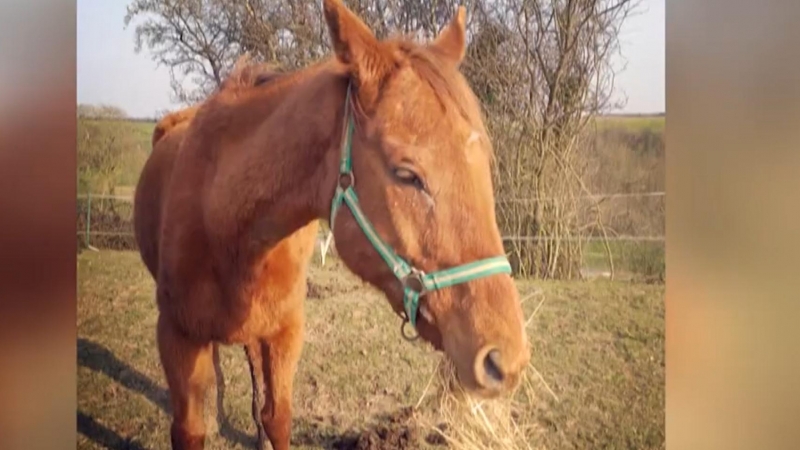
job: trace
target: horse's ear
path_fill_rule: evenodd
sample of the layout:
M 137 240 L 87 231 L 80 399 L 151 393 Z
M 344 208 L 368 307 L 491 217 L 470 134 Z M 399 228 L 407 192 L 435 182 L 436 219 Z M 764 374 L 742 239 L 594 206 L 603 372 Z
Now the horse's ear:
M 464 57 L 466 49 L 466 37 L 465 33 L 466 25 L 466 11 L 464 6 L 459 6 L 454 16 L 446 27 L 441 32 L 430 46 L 443 56 L 457 66 L 460 64 Z
M 381 80 L 390 73 L 394 65 L 392 54 L 384 48 L 367 26 L 339 0 L 323 0 L 323 7 L 324 13 L 335 54 L 338 60 L 348 66 L 357 83 L 361 95 L 370 95 L 370 91 L 376 91 L 372 94 L 377 95 L 377 90 Z

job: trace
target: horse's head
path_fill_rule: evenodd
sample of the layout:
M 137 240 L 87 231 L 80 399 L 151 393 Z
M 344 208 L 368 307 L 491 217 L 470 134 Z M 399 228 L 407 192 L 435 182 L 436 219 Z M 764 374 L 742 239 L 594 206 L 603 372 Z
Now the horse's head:
M 425 278 L 427 288 L 419 298 L 418 316 L 412 318 L 421 337 L 444 351 L 455 364 L 462 386 L 474 393 L 491 397 L 516 387 L 530 355 L 517 288 L 505 269 L 504 250 L 496 221 L 491 171 L 492 147 L 483 122 L 477 100 L 458 68 L 465 53 L 465 19 L 463 7 L 434 41 L 424 45 L 402 40 L 378 41 L 364 23 L 337 0 L 324 0 L 324 12 L 337 59 L 347 67 L 352 91 L 350 100 L 353 128 L 351 149 L 352 177 L 339 177 L 343 186 L 352 181 L 358 204 L 368 225 L 366 230 L 348 200 L 344 199 L 333 220 L 338 252 L 350 269 L 382 290 L 398 313 L 408 312 L 408 279 L 402 282 L 405 272 L 379 249 L 383 242 L 392 254 L 427 274 L 438 273 L 438 279 Z M 493 261 L 481 266 L 463 266 L 478 261 Z M 372 240 L 370 226 L 381 243 Z M 498 257 L 503 270 L 497 271 Z

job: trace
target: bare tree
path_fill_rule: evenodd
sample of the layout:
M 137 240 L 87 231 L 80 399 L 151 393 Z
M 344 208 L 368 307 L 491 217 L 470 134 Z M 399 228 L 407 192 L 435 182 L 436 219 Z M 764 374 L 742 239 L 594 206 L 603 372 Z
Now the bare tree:
M 144 20 L 136 26 L 136 52 L 140 51 L 145 44 L 150 50 L 155 61 L 169 68 L 175 97 L 179 101 L 186 103 L 197 101 L 220 84 L 224 76 L 226 68 L 230 67 L 241 50 L 240 44 L 231 38 L 238 23 L 227 11 L 226 2 L 222 0 L 135 0 L 129 4 L 124 21 L 127 27 L 134 18 L 142 16 Z M 187 80 L 190 87 L 186 88 Z
M 527 237 L 507 243 L 516 272 L 528 276 L 569 278 L 579 276 L 584 236 L 591 234 L 603 235 L 606 230 L 598 203 L 584 200 L 591 189 L 586 183 L 587 160 L 581 151 L 587 144 L 586 128 L 593 116 L 608 108 L 615 79 L 610 57 L 619 47 L 619 29 L 633 8 L 635 0 L 465 0 L 468 11 L 468 56 L 462 69 L 485 107 L 487 125 L 495 144 L 497 159 L 494 176 L 498 192 L 498 220 L 505 235 Z M 319 0 L 132 0 L 125 20 L 126 26 L 141 18 L 136 27 L 137 51 L 147 45 L 156 61 L 171 68 L 176 99 L 186 102 L 196 101 L 217 87 L 240 53 L 249 52 L 254 58 L 272 62 L 291 69 L 310 63 L 329 52 Z M 457 0 L 350 0 L 346 2 L 381 37 L 399 33 L 422 39 L 434 37 L 455 11 Z
M 590 119 L 609 106 L 614 76 L 609 57 L 619 46 L 619 28 L 634 6 L 630 0 L 508 0 L 480 3 L 481 19 L 473 44 L 475 54 L 467 70 L 486 107 L 498 154 L 496 177 L 500 204 L 498 210 L 501 227 L 507 234 L 526 239 L 509 241 L 509 250 L 518 273 L 543 277 L 571 278 L 579 276 L 584 236 L 591 231 L 603 232 L 602 216 L 596 206 L 585 200 L 590 191 L 584 180 L 585 161 L 578 150 L 585 142 L 585 131 Z
M 126 27 L 135 22 L 136 51 L 148 47 L 154 60 L 170 69 L 174 99 L 182 103 L 192 103 L 204 97 L 219 85 L 239 54 L 248 52 L 256 59 L 273 62 L 290 69 L 305 65 L 325 55 L 328 50 L 326 29 L 322 20 L 321 2 L 314 0 L 273 1 L 259 0 L 134 0 L 129 4 L 124 22 Z M 407 33 L 422 30 L 421 37 L 430 37 L 436 34 L 447 21 L 455 9 L 456 0 L 424 0 L 420 2 L 397 0 L 350 0 L 348 5 L 360 15 L 379 37 L 385 37 L 394 32 Z

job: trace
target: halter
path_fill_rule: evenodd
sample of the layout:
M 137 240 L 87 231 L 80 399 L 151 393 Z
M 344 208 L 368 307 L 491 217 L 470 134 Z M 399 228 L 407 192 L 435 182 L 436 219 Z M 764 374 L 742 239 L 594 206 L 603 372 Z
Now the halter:
M 351 152 L 354 123 L 350 108 L 351 92 L 351 84 L 348 84 L 344 113 L 346 128 L 343 137 L 338 183 L 333 199 L 329 224 L 332 233 L 335 216 L 343 202 L 347 205 L 365 235 L 402 285 L 404 289 L 403 301 L 405 313 L 403 328 L 404 337 L 411 339 L 405 332 L 405 326 L 408 322 L 415 328 L 420 297 L 431 291 L 448 287 L 496 274 L 511 274 L 511 267 L 505 255 L 492 257 L 427 274 L 411 265 L 393 251 L 380 237 L 360 207 L 358 198 L 354 189 L 355 178 L 352 169 Z

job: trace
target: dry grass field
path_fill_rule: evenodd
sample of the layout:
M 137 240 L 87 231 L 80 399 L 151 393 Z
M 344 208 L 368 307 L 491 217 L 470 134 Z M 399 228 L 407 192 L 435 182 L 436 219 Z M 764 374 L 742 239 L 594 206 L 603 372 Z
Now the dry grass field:
M 520 396 L 513 418 L 530 432 L 526 437 L 531 448 L 564 449 L 664 449 L 664 285 L 598 280 L 582 282 L 518 282 L 526 313 L 532 316 L 529 327 L 533 348 L 530 395 Z M 425 345 L 405 342 L 399 334 L 399 321 L 381 295 L 346 272 L 335 258 L 329 258 L 324 268 L 315 260 L 310 279 L 305 344 L 294 391 L 295 416 L 292 443 L 296 449 L 390 449 L 447 448 L 444 440 L 424 423 L 435 423 L 440 412 L 431 389 L 423 396 L 441 357 Z M 155 346 L 156 309 L 153 283 L 135 251 L 84 251 L 78 255 L 78 449 L 169 449 L 168 397 Z M 222 346 L 220 356 L 224 382 L 215 398 L 222 397 L 217 430 L 207 438 L 207 449 L 254 448 L 254 427 L 250 419 L 250 385 L 243 349 Z

